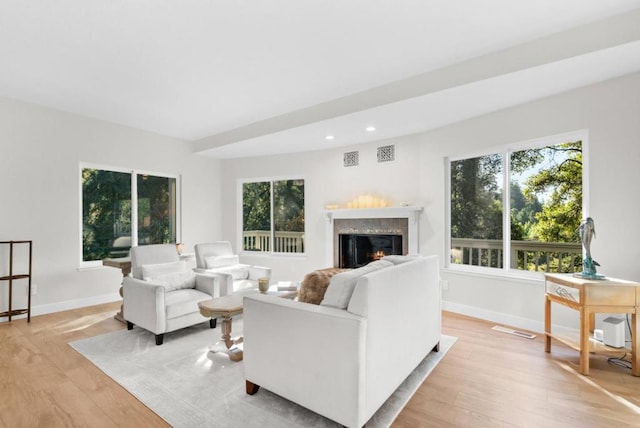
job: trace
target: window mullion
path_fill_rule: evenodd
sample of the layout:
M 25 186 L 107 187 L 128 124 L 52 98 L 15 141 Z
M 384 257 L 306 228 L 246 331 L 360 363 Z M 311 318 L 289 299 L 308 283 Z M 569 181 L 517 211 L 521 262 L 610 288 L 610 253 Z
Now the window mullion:
M 274 218 L 275 220 L 274 211 L 274 182 L 273 179 L 270 183 L 270 210 L 271 238 L 270 252 L 275 252 L 275 227 Z
M 511 180 L 511 164 L 510 160 L 512 151 L 508 150 L 503 154 L 503 169 L 504 173 L 503 180 L 503 270 L 508 271 L 511 269 L 511 210 L 510 204 L 511 198 L 510 194 L 511 192 L 510 186 Z
M 131 172 L 131 243 L 132 247 L 138 245 L 138 204 L 137 181 L 137 175 L 135 172 Z

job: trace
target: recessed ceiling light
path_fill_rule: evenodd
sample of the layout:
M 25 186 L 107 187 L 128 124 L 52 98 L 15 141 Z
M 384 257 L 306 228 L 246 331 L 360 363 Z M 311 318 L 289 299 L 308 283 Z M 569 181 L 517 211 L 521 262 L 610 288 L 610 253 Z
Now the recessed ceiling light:
M 375 131 L 377 129 L 373 126 L 368 126 L 366 129 L 366 131 L 371 132 Z
M 326 135 L 325 139 L 327 140 L 331 140 L 335 139 L 335 136 L 333 135 Z

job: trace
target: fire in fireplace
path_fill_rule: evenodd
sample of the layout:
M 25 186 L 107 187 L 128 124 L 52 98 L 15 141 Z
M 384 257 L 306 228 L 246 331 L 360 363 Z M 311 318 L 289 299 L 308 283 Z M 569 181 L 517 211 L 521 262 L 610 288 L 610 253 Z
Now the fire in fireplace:
M 402 235 L 372 234 L 339 234 L 339 267 L 346 268 L 357 268 L 365 265 L 372 261 L 377 260 L 386 255 L 399 255 L 403 253 Z

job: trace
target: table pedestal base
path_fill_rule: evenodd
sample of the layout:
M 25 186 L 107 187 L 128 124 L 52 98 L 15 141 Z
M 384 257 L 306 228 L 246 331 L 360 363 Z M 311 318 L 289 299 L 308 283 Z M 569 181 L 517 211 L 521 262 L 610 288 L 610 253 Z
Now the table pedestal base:
M 232 324 L 232 319 L 229 317 L 223 317 L 221 331 L 222 329 L 222 336 L 221 340 L 210 346 L 209 351 L 215 353 L 226 353 L 233 362 L 242 361 L 243 357 L 243 349 L 242 345 L 243 341 L 243 337 L 231 338 Z

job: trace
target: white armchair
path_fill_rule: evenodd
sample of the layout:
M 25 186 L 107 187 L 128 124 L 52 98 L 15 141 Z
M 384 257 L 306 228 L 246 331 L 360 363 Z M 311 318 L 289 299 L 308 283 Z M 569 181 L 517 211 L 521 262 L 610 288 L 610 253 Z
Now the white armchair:
M 131 276 L 124 277 L 123 286 L 123 315 L 130 331 L 135 324 L 155 334 L 156 345 L 162 345 L 165 333 L 173 331 L 209 320 L 211 328 L 215 328 L 216 320 L 207 318 L 201 315 L 198 306 L 198 302 L 220 296 L 221 279 L 217 276 L 197 274 L 187 267 L 186 262 L 180 259 L 174 244 L 159 244 L 134 247 L 131 248 Z
M 246 265 L 239 262 L 239 257 L 234 254 L 230 242 L 226 241 L 217 241 L 212 243 L 203 243 L 195 245 L 196 266 L 195 271 L 199 273 L 204 273 L 220 275 L 222 279 L 221 295 L 231 294 L 240 290 L 251 288 L 257 288 L 259 278 L 270 278 L 271 274 L 271 269 L 266 267 Z

